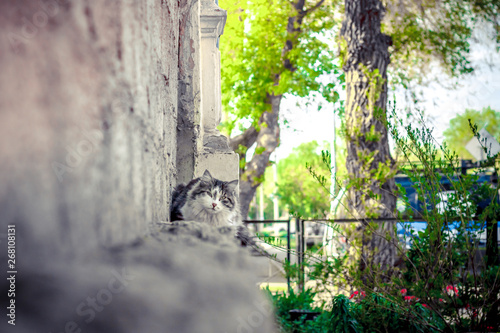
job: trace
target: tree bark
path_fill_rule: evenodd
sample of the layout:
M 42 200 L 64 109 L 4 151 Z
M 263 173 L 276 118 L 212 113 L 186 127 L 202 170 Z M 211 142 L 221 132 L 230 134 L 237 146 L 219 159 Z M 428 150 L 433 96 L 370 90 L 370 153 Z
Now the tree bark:
M 263 113 L 259 121 L 259 125 L 260 129 L 257 133 L 256 142 L 256 151 L 250 161 L 246 163 L 244 172 L 240 175 L 240 201 L 241 213 L 244 219 L 247 217 L 250 205 L 257 188 L 262 182 L 262 178 L 269 163 L 270 156 L 279 144 L 279 135 L 280 131 L 278 122 L 280 106 L 282 95 L 268 95 L 269 110 Z
M 240 145 L 244 146 L 245 147 L 251 147 L 256 141 L 258 134 L 256 128 L 252 126 L 248 128 L 245 132 L 235 137 L 230 139 L 230 143 L 229 144 L 232 150 L 237 151 L 240 149 Z
M 351 184 L 349 191 L 349 207 L 353 215 L 362 221 L 358 229 L 361 235 L 363 249 L 360 264 L 361 270 L 377 265 L 388 268 L 393 266 L 396 248 L 383 238 L 369 231 L 368 218 L 375 217 L 393 217 L 397 199 L 394 195 L 395 183 L 390 172 L 384 173 L 382 177 L 374 175 L 385 165 L 385 170 L 392 170 L 394 163 L 389 150 L 386 122 L 387 82 L 387 70 L 390 60 L 388 48 L 391 43 L 391 38 L 381 32 L 381 21 L 384 9 L 380 0 L 345 0 L 345 17 L 341 31 L 344 61 L 343 68 L 345 72 L 347 96 L 345 111 L 345 118 L 348 156 L 346 162 Z M 392 223 L 379 224 L 378 233 L 385 236 L 395 237 Z

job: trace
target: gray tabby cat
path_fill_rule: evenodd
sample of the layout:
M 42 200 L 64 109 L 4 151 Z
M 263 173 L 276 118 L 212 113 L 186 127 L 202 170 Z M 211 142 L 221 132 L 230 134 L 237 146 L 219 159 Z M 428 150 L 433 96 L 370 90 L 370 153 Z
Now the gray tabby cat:
M 239 205 L 237 190 L 238 180 L 226 182 L 213 178 L 207 169 L 202 177 L 194 179 L 186 185 L 181 184 L 176 187 L 173 193 L 173 197 L 171 215 L 171 221 L 182 220 L 189 220 L 205 222 L 217 227 L 226 226 L 241 226 L 242 222 Z

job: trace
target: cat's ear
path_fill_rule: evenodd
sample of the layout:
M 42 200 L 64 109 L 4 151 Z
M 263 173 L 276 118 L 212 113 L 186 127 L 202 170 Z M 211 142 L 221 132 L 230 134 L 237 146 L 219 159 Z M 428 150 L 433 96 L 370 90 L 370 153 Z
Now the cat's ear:
M 238 185 L 238 180 L 235 180 L 227 183 L 227 187 L 229 191 L 230 193 L 231 191 L 231 193 L 235 191 Z
M 206 182 L 210 182 L 212 181 L 212 177 L 209 171 L 207 170 L 206 169 L 203 175 L 202 174 L 201 180 L 205 181 Z

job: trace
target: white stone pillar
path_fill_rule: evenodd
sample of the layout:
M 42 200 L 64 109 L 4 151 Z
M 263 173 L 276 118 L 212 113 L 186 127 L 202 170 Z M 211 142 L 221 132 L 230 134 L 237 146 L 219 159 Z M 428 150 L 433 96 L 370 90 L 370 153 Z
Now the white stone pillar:
M 195 169 L 195 176 L 201 176 L 206 168 L 209 170 L 213 176 L 222 180 L 231 180 L 238 179 L 239 167 L 238 168 L 239 159 L 237 154 L 233 152 L 229 146 L 227 137 L 221 134 L 217 128 L 221 120 L 221 88 L 220 53 L 217 43 L 219 36 L 223 33 L 223 29 L 226 21 L 226 11 L 217 6 L 214 0 L 201 0 L 200 15 L 201 55 L 201 117 L 203 148 L 203 153 L 198 157 Z
M 201 64 L 202 90 L 201 94 L 202 104 L 202 122 L 203 146 L 210 147 L 219 150 L 228 150 L 228 145 L 227 138 L 221 135 L 217 128 L 221 120 L 221 89 L 220 66 L 220 52 L 217 45 L 218 38 L 223 33 L 223 29 L 226 21 L 226 11 L 217 6 L 213 0 L 201 0 L 201 13 L 200 17 L 201 33 Z

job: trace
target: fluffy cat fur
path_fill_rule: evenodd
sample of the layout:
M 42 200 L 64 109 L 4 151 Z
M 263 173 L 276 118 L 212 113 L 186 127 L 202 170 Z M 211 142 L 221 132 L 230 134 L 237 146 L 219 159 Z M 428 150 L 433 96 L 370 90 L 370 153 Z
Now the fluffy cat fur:
M 186 185 L 181 184 L 176 187 L 173 193 L 173 197 L 171 215 L 171 221 L 182 220 L 188 220 L 206 222 L 216 227 L 229 226 L 242 226 L 242 221 L 239 206 L 238 195 L 236 190 L 238 181 L 225 182 L 212 177 L 207 169 L 201 177 L 194 179 Z

